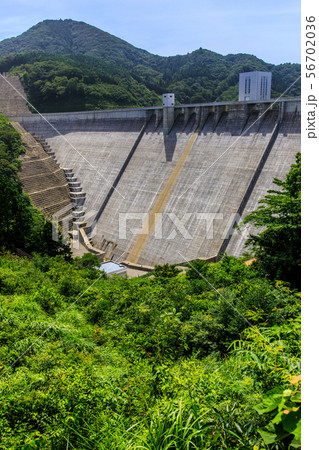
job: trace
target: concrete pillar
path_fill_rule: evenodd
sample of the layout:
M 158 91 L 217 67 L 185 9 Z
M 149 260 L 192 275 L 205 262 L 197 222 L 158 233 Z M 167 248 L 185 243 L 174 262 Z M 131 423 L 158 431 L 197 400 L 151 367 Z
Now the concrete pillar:
M 284 102 L 286 106 L 285 107 L 285 112 L 288 113 L 300 113 L 300 102 Z
M 297 114 L 301 114 L 301 102 L 299 101 L 300 102 L 296 102 L 296 112 Z
M 221 116 L 225 109 L 225 107 L 223 106 L 214 106 L 213 108 L 214 118 L 213 129 L 214 131 L 219 121 Z
M 258 103 L 256 104 L 252 104 L 248 105 L 248 112 L 249 114 L 253 112 L 258 112 L 258 117 L 259 117 L 264 114 L 267 109 L 268 107 L 269 109 L 269 104 L 267 103 Z
M 286 103 L 287 102 L 283 101 L 281 103 L 280 101 L 279 114 L 279 121 L 281 122 L 283 120 L 286 110 Z
M 196 130 L 199 127 L 201 118 L 201 114 L 202 112 L 201 107 L 196 107 L 195 110 L 196 117 L 195 128 Z
M 230 105 L 229 106 L 229 118 L 238 120 L 239 118 L 241 119 L 245 119 L 247 116 L 247 103 L 242 104 L 234 103 Z
M 196 109 L 195 107 L 191 107 L 188 106 L 184 107 L 184 123 L 183 125 L 185 130 L 185 126 L 186 127 L 190 118 L 194 112 L 196 115 Z
M 168 135 L 172 128 L 174 123 L 175 113 L 175 108 L 173 107 L 163 107 L 163 133 L 164 135 Z
M 164 135 L 168 135 L 173 126 L 175 118 L 175 98 L 174 94 L 170 93 L 166 93 L 168 94 L 163 94 L 163 133 Z
M 205 124 L 206 121 L 210 112 L 211 112 L 211 107 L 203 106 L 201 108 L 201 113 L 200 122 L 199 126 L 201 130 Z
M 156 119 L 155 124 L 155 130 L 158 127 L 160 122 L 163 118 L 163 110 L 161 109 L 157 109 L 155 112 Z
M 184 122 L 183 124 L 184 130 L 188 122 L 190 115 L 190 109 L 186 107 L 184 107 Z
M 175 94 L 171 93 L 167 93 L 162 95 L 163 107 L 174 106 L 175 106 Z

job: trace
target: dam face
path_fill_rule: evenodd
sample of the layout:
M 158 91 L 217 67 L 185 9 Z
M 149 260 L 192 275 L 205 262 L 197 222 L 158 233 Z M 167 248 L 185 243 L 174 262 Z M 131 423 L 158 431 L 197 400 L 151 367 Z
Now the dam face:
M 165 263 L 179 263 L 199 258 L 214 260 L 221 251 L 236 256 L 243 254 L 247 231 L 233 232 L 234 225 L 258 206 L 258 201 L 273 187 L 273 177 L 283 179 L 300 149 L 300 99 L 286 99 L 271 106 L 271 101 L 256 103 L 233 102 L 175 107 L 168 115 L 164 108 L 146 108 L 130 110 L 54 114 L 13 116 L 12 120 L 18 121 L 28 132 L 43 137 L 54 153 L 60 167 L 71 169 L 86 196 L 84 203 L 86 230 L 95 246 L 103 250 L 107 242 L 113 242 L 111 257 L 118 260 L 127 260 L 132 263 L 152 266 Z

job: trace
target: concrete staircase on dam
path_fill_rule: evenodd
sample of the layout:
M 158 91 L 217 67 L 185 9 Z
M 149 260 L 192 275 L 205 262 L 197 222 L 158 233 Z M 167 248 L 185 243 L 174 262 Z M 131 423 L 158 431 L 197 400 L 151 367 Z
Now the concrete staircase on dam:
M 19 118 L 27 129 L 42 136 L 51 148 L 60 166 L 70 168 L 67 177 L 73 188 L 85 193 L 85 219 L 92 243 L 99 248 L 108 248 L 108 255 L 116 259 L 149 266 L 165 263 L 178 263 L 200 257 L 213 261 L 223 248 L 230 254 L 241 255 L 246 236 L 236 233 L 229 238 L 229 233 L 239 214 L 244 217 L 270 189 L 274 177 L 281 178 L 288 172 L 296 152 L 300 150 L 300 111 L 275 107 L 268 110 L 262 105 L 230 103 L 226 106 L 207 108 L 207 113 L 197 114 L 198 107 L 176 109 L 174 123 L 168 135 L 163 135 L 163 121 L 152 110 L 140 118 L 138 110 L 135 117 L 114 112 L 88 113 L 47 115 L 54 128 L 43 121 L 33 118 Z M 143 239 L 136 233 L 138 229 L 144 233 Z M 143 219 L 150 219 L 143 225 Z
M 12 126 L 20 133 L 23 144 L 25 148 L 25 153 L 20 157 L 22 164 L 19 173 L 19 178 L 21 179 L 24 189 L 30 196 L 35 206 L 45 213 L 47 217 L 51 217 L 62 210 L 68 210 L 71 208 L 68 184 L 63 171 L 52 158 L 44 150 L 40 143 L 36 141 L 32 135 L 26 132 L 20 124 L 12 122 Z
M 71 213 L 73 220 L 73 226 L 78 227 L 86 225 L 85 218 L 85 211 L 84 206 L 86 195 L 83 191 L 80 183 L 77 179 L 73 172 L 73 169 L 69 168 L 63 168 L 62 170 L 64 174 L 63 180 L 66 181 L 69 188 L 69 198 L 72 205 L 72 209 Z M 39 136 L 33 134 L 34 139 L 38 142 L 49 156 L 57 163 L 57 159 L 55 153 L 45 139 Z
M 92 240 L 88 237 L 84 229 L 86 225 L 86 220 L 84 204 L 85 202 L 85 193 L 82 192 L 81 184 L 74 175 L 73 170 L 68 168 L 59 169 L 56 175 L 59 181 L 63 183 L 63 188 L 68 188 L 68 199 L 60 203 L 56 193 L 52 195 L 52 188 L 48 187 L 48 183 L 52 182 L 53 189 L 57 190 L 60 189 L 57 180 L 47 173 L 39 173 L 42 167 L 34 164 L 30 167 L 36 168 L 36 172 L 32 177 L 21 178 L 24 186 L 31 198 L 38 202 L 38 207 L 43 211 L 50 214 L 51 213 L 55 219 L 59 221 L 62 226 L 63 231 L 71 236 L 71 246 L 73 254 L 80 256 L 85 252 L 89 251 L 96 254 L 102 261 L 106 255 L 106 251 L 95 248 L 92 244 Z M 42 137 L 31 136 L 35 143 L 42 148 L 49 157 L 57 165 L 55 155 L 51 148 Z M 56 202 L 52 206 L 45 205 L 46 196 L 43 196 L 44 192 L 48 192 Z M 38 188 L 44 188 L 44 191 L 38 192 L 36 196 L 32 189 L 35 185 Z M 24 167 L 26 173 L 29 174 L 28 169 Z
M 48 219 L 55 218 L 63 227 L 66 234 L 74 221 L 77 226 L 82 213 L 73 212 L 72 194 L 69 190 L 66 175 L 56 162 L 56 158 L 50 149 L 44 141 L 39 142 L 18 123 L 14 121 L 14 117 L 21 114 L 28 117 L 32 117 L 27 105 L 25 92 L 21 83 L 17 76 L 12 76 L 6 73 L 0 75 L 0 113 L 9 116 L 13 119 L 12 125 L 20 133 L 23 144 L 25 148 L 25 154 L 21 155 L 22 164 L 19 173 L 24 189 L 30 196 L 34 205 L 44 212 Z M 78 253 L 73 248 L 73 252 Z M 82 249 L 79 254 L 82 254 Z
M 23 87 L 18 76 L 14 76 L 6 74 L 0 74 L 0 113 L 6 116 L 14 115 L 19 114 L 26 114 L 30 113 L 26 100 L 26 95 L 24 91 Z

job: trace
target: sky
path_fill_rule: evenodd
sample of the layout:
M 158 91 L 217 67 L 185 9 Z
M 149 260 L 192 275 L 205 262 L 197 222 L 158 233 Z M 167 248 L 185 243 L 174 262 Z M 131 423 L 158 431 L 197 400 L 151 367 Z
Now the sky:
M 300 0 L 269 0 L 265 1 L 249 0 L 163 0 L 159 1 L 147 0 L 57 0 L 50 1 L 35 0 L 1 0 L 0 33 L 0 40 L 17 36 L 44 19 L 71 19 L 86 22 L 112 34 L 128 42 L 137 47 L 162 56 L 169 56 L 191 52 L 201 47 L 224 55 L 232 53 L 250 53 L 269 63 L 277 64 L 289 62 L 300 63 Z

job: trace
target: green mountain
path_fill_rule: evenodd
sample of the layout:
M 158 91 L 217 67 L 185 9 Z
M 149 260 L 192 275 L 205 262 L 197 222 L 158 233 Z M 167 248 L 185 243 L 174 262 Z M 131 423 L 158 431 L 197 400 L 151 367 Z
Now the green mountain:
M 129 66 L 130 65 L 148 63 L 151 59 L 161 58 L 153 55 L 144 50 L 138 49 L 132 45 L 108 33 L 88 24 L 67 19 L 68 20 L 46 20 L 37 24 L 19 36 L 14 38 L 6 39 L 0 42 L 0 56 L 16 53 L 44 52 L 52 54 L 83 54 L 93 56 L 104 59 L 113 64 Z
M 299 64 L 287 64 L 275 65 L 267 63 L 253 55 L 241 54 L 224 56 L 201 48 L 189 54 L 169 57 L 162 57 L 137 48 L 126 42 L 110 34 L 88 24 L 69 20 L 46 20 L 36 25 L 18 37 L 4 40 L 0 44 L 0 71 L 8 71 L 19 74 L 24 85 L 30 102 L 41 111 L 63 111 L 81 109 L 98 109 L 102 108 L 146 106 L 161 104 L 161 94 L 166 91 L 175 92 L 177 103 L 207 102 L 238 99 L 238 76 L 240 72 L 255 70 L 271 71 L 273 74 L 272 97 L 282 94 L 300 76 L 301 68 Z M 287 91 L 286 96 L 300 96 L 300 80 Z

